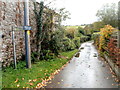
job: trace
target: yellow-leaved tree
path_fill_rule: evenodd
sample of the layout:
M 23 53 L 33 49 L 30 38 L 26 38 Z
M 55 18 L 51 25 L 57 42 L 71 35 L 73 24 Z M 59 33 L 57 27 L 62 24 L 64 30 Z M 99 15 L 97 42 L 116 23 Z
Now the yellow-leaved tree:
M 102 27 L 100 30 L 100 40 L 99 47 L 99 51 L 103 51 L 106 50 L 107 42 L 109 42 L 109 40 L 112 34 L 115 29 L 116 28 L 114 28 L 110 25 L 105 25 L 103 29 Z

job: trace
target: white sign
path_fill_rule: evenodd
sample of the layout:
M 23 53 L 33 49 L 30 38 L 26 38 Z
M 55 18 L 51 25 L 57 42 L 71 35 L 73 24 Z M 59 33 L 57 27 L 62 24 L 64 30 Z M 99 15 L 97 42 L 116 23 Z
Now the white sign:
M 17 31 L 20 30 L 32 30 L 32 27 L 30 26 L 16 26 L 18 27 L 13 27 L 13 30 Z
M 30 26 L 23 26 L 23 30 L 32 30 L 32 27 Z

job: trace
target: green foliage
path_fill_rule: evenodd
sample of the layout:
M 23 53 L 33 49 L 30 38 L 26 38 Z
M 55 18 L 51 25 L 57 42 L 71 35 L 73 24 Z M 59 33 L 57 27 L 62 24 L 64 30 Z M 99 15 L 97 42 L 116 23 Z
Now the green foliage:
M 75 44 L 72 39 L 70 42 L 70 49 L 68 50 L 74 50 L 75 48 Z
M 89 36 L 84 36 L 83 34 L 80 38 L 80 42 L 82 43 L 88 41 L 89 40 Z
M 40 2 L 39 6 L 39 10 L 37 10 L 36 2 L 34 2 L 34 10 L 35 16 L 37 27 L 36 39 L 37 43 L 36 42 L 37 49 L 37 53 L 40 53 L 41 51 L 41 42 L 43 41 L 44 37 L 46 31 L 43 32 L 43 21 L 42 23 L 43 19 L 43 16 L 42 18 L 44 6 L 44 2 Z M 40 59 L 40 54 L 38 54 L 37 57 L 37 59 Z M 47 30 L 46 28 L 45 30 Z
M 82 27 L 78 27 L 78 33 L 84 35 L 85 35 L 84 29 Z
M 60 21 L 59 26 L 61 22 L 71 18 L 69 17 L 70 13 L 70 12 L 65 10 L 65 8 L 61 8 L 58 13 L 59 13 L 60 16 L 59 21 L 59 23 Z
M 66 37 L 63 39 L 63 51 L 67 51 L 75 49 L 75 45 L 73 41 Z
M 62 30 L 57 30 L 50 33 L 47 33 L 45 38 L 44 39 L 42 43 L 42 47 L 41 56 L 43 56 L 43 51 L 46 50 L 50 50 L 52 54 L 53 53 L 54 53 L 56 57 L 59 53 L 59 52 L 62 48 L 62 42 L 64 35 L 64 30 L 60 29 Z M 46 55 L 45 53 L 44 56 Z
M 93 25 L 93 32 L 99 32 L 101 28 L 103 28 L 105 25 L 105 23 L 101 21 L 96 21 L 98 22 L 94 22 Z
M 100 34 L 98 31 L 97 33 L 93 33 L 92 35 L 92 39 L 95 40 L 97 38 L 99 38 Z
M 71 43 L 67 43 L 70 42 L 70 40 L 71 40 L 71 41 L 73 44 L 72 43 L 73 47 L 75 47 L 75 48 L 79 48 L 81 42 L 82 43 L 91 40 L 91 31 L 89 31 L 90 33 L 88 33 L 88 32 L 86 33 L 87 30 L 85 30 L 84 28 L 81 27 L 77 27 L 77 28 L 76 27 L 68 27 L 66 28 L 67 30 L 66 30 L 66 37 L 69 38 L 69 39 L 67 39 L 66 38 L 64 39 L 65 42 L 64 43 L 66 47 L 66 49 L 65 50 L 67 50 L 69 48 L 68 46 L 70 46 L 69 44 Z M 71 39 L 69 40 L 69 39 Z M 90 28 L 90 27 L 89 28 Z
M 55 33 L 51 35 L 51 40 L 49 42 L 49 49 L 54 53 L 56 54 L 54 55 L 58 55 L 59 53 L 60 44 L 61 38 L 58 37 L 60 37 L 60 33 L 58 32 Z M 57 33 L 58 33 L 58 34 L 57 35 Z
M 68 28 L 66 31 L 66 37 L 71 38 L 69 39 L 73 39 L 75 36 L 76 29 L 74 28 Z
M 94 40 L 94 44 L 98 47 L 99 46 L 99 42 L 100 32 L 96 32 L 98 33 L 93 33 L 92 36 L 92 40 Z
M 84 35 L 89 35 L 93 33 L 94 31 L 93 24 L 89 24 L 85 26 L 84 29 Z
M 55 57 L 54 53 L 51 52 L 53 51 L 47 50 L 42 50 L 41 57 L 42 60 L 46 60 L 53 59 Z
M 32 52 L 31 55 L 31 60 L 34 64 L 35 61 L 39 61 L 37 60 L 38 52 Z M 39 54 L 40 54 L 40 53 L 39 52 Z
M 76 37 L 73 39 L 74 45 L 75 43 L 75 48 L 79 48 L 80 46 L 80 37 Z

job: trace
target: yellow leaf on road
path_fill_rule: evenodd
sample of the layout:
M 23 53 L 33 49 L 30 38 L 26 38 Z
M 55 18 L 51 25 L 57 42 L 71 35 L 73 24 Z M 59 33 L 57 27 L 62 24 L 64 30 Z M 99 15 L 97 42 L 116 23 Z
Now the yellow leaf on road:
M 57 83 L 60 84 L 60 82 Z

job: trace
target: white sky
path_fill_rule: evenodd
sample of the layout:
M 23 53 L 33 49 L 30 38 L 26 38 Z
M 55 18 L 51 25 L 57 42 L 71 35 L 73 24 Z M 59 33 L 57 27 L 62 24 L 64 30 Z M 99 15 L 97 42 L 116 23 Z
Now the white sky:
M 92 23 L 97 20 L 96 14 L 98 9 L 99 9 L 104 5 L 102 4 L 111 3 L 116 3 L 116 5 L 118 1 L 120 1 L 120 0 L 56 0 L 57 1 L 53 4 L 51 5 L 57 8 L 63 8 L 63 7 L 71 13 L 71 16 L 70 14 L 71 19 L 64 22 L 63 24 L 71 25 L 75 25 L 86 24 Z M 46 0 L 49 1 L 51 0 Z

